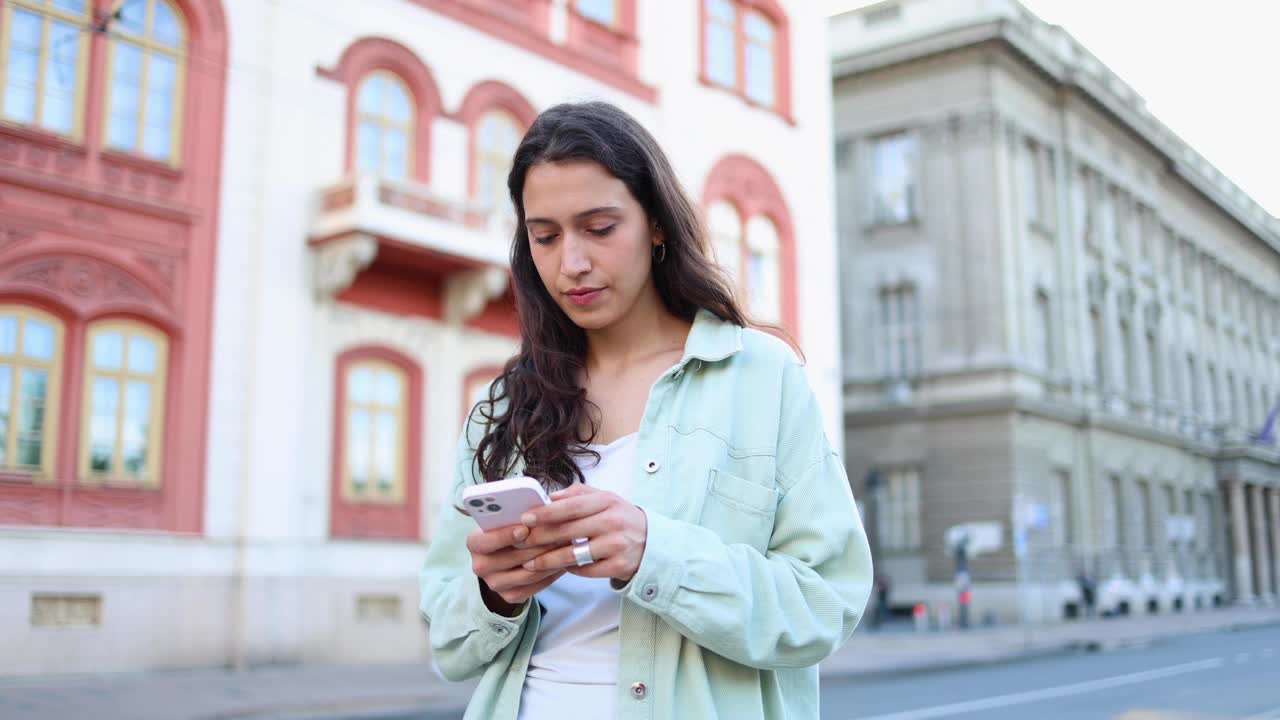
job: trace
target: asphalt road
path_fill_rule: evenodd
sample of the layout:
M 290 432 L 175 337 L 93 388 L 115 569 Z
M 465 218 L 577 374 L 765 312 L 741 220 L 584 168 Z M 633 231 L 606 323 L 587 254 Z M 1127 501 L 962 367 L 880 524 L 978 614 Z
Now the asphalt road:
M 954 670 L 822 680 L 822 720 L 924 720 L 932 718 L 955 718 L 979 720 L 1280 720 L 1280 625 L 1247 630 L 1191 635 L 1109 652 L 1060 655 Z M 456 720 L 462 717 L 461 708 L 441 708 L 425 713 L 419 708 L 346 716 L 352 720 Z M 321 720 L 321 716 L 295 716 L 300 720 Z
M 1046 720 L 1067 719 L 1163 720 L 1220 719 L 1280 720 L 1280 625 L 1247 630 L 1185 636 L 1149 645 L 1103 653 L 1080 653 L 956 670 L 886 677 L 862 677 L 846 680 L 822 680 L 822 720 L 923 720 L 927 718 L 1022 719 Z

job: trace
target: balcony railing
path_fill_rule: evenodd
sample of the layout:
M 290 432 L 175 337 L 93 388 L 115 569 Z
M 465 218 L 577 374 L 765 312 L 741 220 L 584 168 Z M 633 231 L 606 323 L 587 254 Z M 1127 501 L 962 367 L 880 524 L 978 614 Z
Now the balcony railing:
M 320 190 L 309 238 L 315 243 L 350 235 L 367 235 L 408 247 L 457 258 L 478 265 L 506 265 L 515 220 L 509 210 L 490 210 L 470 202 L 444 197 L 420 183 L 364 175 L 346 178 Z

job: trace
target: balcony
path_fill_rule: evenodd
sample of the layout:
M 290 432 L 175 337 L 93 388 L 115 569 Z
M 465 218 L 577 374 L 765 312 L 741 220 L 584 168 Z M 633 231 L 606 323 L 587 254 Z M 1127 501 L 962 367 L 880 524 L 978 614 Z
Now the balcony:
M 313 284 L 317 298 L 333 298 L 351 286 L 356 276 L 376 262 L 441 286 L 443 320 L 462 323 L 484 310 L 491 301 L 509 293 L 508 253 L 516 221 L 510 211 L 492 211 L 469 202 L 443 197 L 421 183 L 368 176 L 349 177 L 319 190 L 308 235 L 313 257 Z

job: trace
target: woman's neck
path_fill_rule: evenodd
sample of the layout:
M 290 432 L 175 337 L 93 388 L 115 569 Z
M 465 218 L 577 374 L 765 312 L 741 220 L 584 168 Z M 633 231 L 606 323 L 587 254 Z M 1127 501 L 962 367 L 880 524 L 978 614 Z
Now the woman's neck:
M 661 302 L 655 291 L 651 297 L 644 297 L 622 318 L 605 328 L 587 332 L 586 368 L 588 372 L 612 374 L 649 359 L 658 353 L 682 350 L 692 324 L 671 314 Z

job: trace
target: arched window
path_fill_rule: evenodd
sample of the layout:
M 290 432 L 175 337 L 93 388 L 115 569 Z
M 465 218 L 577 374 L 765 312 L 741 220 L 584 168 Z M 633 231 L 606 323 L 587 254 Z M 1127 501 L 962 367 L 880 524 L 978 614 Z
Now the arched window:
M 411 358 L 382 347 L 362 347 L 344 352 L 336 360 L 333 467 L 331 503 L 331 534 L 338 537 L 417 539 L 420 524 L 419 507 L 422 442 L 421 426 L 423 373 Z
M 798 314 L 796 304 L 794 237 L 788 209 L 780 190 L 770 174 L 756 161 L 741 155 L 730 155 L 717 162 L 708 175 L 703 195 L 707 226 L 715 259 L 729 274 L 753 318 L 763 323 L 781 325 L 789 333 L 798 334 Z
M 168 340 L 163 334 L 148 326 L 130 320 L 110 319 L 93 322 L 88 327 L 80 458 L 80 477 L 87 481 L 123 481 L 151 487 L 159 485 L 168 355 Z
M 502 366 L 487 366 L 472 370 L 465 377 L 462 384 L 463 396 L 463 425 L 480 402 L 487 401 L 490 386 L 502 372 Z
M 475 174 L 476 180 L 476 200 L 482 207 L 491 208 L 501 206 L 507 196 L 507 178 L 515 151 L 523 132 L 517 119 L 505 110 L 491 110 L 483 114 L 478 121 L 476 132 Z
M 342 483 L 344 499 L 349 502 L 402 502 L 405 495 L 407 430 L 406 423 L 408 400 L 407 375 L 403 369 L 383 360 L 363 359 L 348 365 L 345 375 L 346 401 L 343 411 L 346 427 L 345 463 Z
M 741 281 L 741 261 L 743 238 L 743 227 L 741 217 L 737 209 L 728 201 L 720 201 L 712 204 L 708 211 L 708 224 L 715 260 L 725 271 L 737 286 Z
M 90 0 L 8 0 L 0 14 L 0 83 L 4 87 L 0 99 L 0 117 L 13 122 L 37 126 L 62 135 L 80 137 L 83 127 L 83 100 L 87 73 L 88 33 L 81 30 L 88 24 Z
M 187 32 L 183 17 L 168 0 L 131 0 L 120 5 L 119 17 L 111 26 L 112 38 L 108 60 L 107 123 L 106 139 L 109 146 L 176 164 L 179 160 L 182 120 L 182 97 L 187 40 Z
M 32 473 L 47 478 L 52 475 L 54 442 L 57 435 L 58 408 L 64 331 L 63 324 L 53 316 L 30 307 L 19 305 L 0 305 L 0 472 Z
M 782 317 L 781 298 L 781 286 L 779 250 L 780 244 L 776 225 L 765 216 L 757 215 L 747 223 L 744 261 L 745 271 L 746 294 L 750 311 L 756 319 L 769 323 L 779 323 Z
M 744 81 L 745 91 L 748 98 L 765 107 L 774 107 L 776 100 L 776 69 L 775 28 L 773 22 L 763 13 L 753 10 L 745 13 L 743 19 L 744 31 L 743 48 L 745 77 Z
M 702 43 L 701 76 L 705 84 L 724 88 L 739 95 L 752 104 L 778 112 L 785 118 L 790 119 L 790 73 L 789 24 L 786 13 L 776 0 L 702 0 Z
M 386 70 L 376 70 L 368 74 L 359 87 L 357 99 L 357 168 L 360 173 L 373 174 L 392 179 L 404 179 L 410 176 L 412 170 L 414 123 L 413 105 L 408 87 L 400 77 Z

